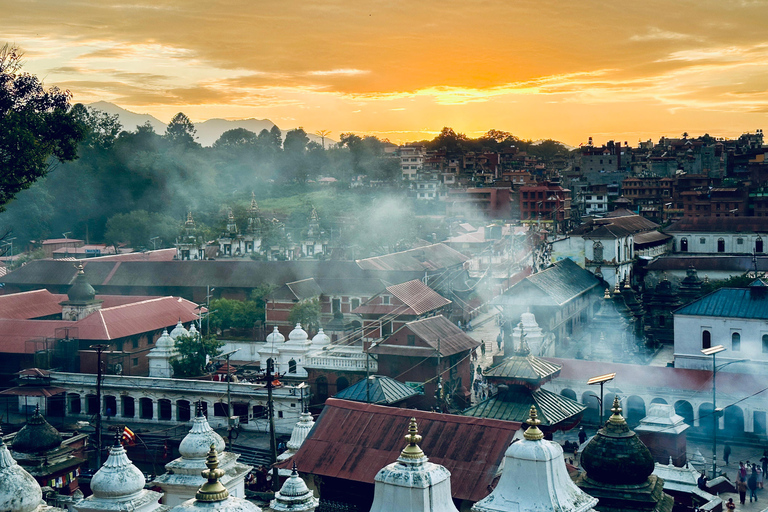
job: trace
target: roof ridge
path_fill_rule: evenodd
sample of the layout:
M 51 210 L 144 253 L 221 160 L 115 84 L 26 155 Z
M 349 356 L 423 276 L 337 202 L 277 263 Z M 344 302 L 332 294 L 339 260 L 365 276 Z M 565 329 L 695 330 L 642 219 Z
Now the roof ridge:
M 121 308 L 130 307 L 141 304 L 157 301 L 171 299 L 177 299 L 173 296 L 163 296 L 161 297 L 155 297 L 139 301 L 122 304 L 100 309 L 100 312 L 106 311 L 110 311 L 115 310 Z M 181 297 L 178 297 L 178 299 L 185 300 Z

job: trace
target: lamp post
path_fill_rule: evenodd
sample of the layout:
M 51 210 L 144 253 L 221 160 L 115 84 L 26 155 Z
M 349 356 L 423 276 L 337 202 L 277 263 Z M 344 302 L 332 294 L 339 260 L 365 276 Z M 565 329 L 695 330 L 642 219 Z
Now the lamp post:
M 97 350 L 97 378 L 96 383 L 97 405 L 96 417 L 97 455 L 97 468 L 101 468 L 102 446 L 102 416 L 101 412 L 102 408 L 101 399 L 102 363 L 102 352 L 110 347 L 106 344 L 96 344 L 91 346 L 88 348 Z
M 717 345 L 712 347 L 703 349 L 700 351 L 707 356 L 711 355 L 713 363 L 713 384 L 712 388 L 713 410 L 713 456 L 712 478 L 716 477 L 717 470 L 716 466 L 717 454 L 716 450 L 717 444 L 717 440 L 718 420 L 719 416 L 716 404 L 716 373 L 718 369 L 721 369 L 731 364 L 748 361 L 750 359 L 745 359 L 730 361 L 719 366 L 716 365 L 716 354 L 717 354 L 727 349 L 722 345 Z
M 156 250 L 156 241 L 160 238 L 159 236 L 155 236 L 155 237 L 150 238 L 151 243 L 152 241 L 153 247 L 153 251 Z
M 611 381 L 615 378 L 616 374 L 615 372 L 590 378 L 587 382 L 587 385 L 591 385 L 600 384 L 600 397 L 594 397 L 598 400 L 599 406 L 599 411 L 600 427 L 604 426 L 603 425 L 603 394 L 604 384 Z

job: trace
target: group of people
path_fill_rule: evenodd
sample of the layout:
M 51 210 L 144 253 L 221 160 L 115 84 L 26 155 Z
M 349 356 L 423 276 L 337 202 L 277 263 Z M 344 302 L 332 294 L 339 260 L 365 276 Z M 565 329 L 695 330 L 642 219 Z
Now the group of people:
M 765 466 L 768 466 L 768 458 L 764 454 L 762 466 L 756 464 L 749 461 L 744 462 L 740 461 L 738 470 L 736 487 L 739 494 L 741 504 L 745 504 L 747 490 L 749 490 L 749 499 L 750 503 L 758 500 L 756 491 L 763 488 L 763 478 Z

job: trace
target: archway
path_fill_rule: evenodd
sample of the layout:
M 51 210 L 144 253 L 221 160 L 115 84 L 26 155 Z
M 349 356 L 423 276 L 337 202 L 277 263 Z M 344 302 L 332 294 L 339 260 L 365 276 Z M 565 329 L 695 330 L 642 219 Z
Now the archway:
M 115 396 L 108 395 L 104 397 L 104 413 L 106 417 L 114 417 L 117 413 L 117 400 Z
M 577 397 L 576 392 L 572 390 L 567 388 L 561 391 L 561 396 L 563 396 L 575 401 L 577 401 Z
M 704 403 L 699 406 L 699 425 L 707 434 L 712 435 L 713 420 L 713 407 L 711 403 Z
M 168 399 L 160 399 L 158 402 L 158 415 L 160 420 L 169 421 L 172 419 L 172 412 L 171 401 Z
M 154 414 L 153 413 L 153 402 L 151 398 L 144 397 L 140 399 L 140 418 L 145 419 L 153 419 Z
M 339 392 L 349 387 L 349 380 L 344 377 L 338 377 L 336 381 L 336 384 L 337 392 Z
M 90 395 L 86 395 L 87 414 L 92 415 L 97 414 L 99 408 L 98 397 L 95 395 L 88 394 Z
M 586 406 L 586 409 L 583 416 L 583 421 L 589 423 L 593 423 L 595 424 L 599 422 L 599 417 L 598 396 L 594 392 L 588 391 L 583 393 L 581 403 Z
M 80 414 L 82 410 L 82 405 L 80 395 L 76 393 L 67 393 L 67 398 L 69 402 L 69 408 L 70 414 Z
M 177 400 L 177 420 L 181 422 L 188 422 L 191 418 L 191 409 L 190 402 L 186 400 Z
M 655 398 L 653 398 L 650 403 L 653 404 L 668 404 L 668 403 L 665 399 L 657 397 Z
M 725 432 L 730 436 L 736 436 L 744 433 L 744 414 L 742 409 L 737 406 L 733 405 L 724 409 L 724 424 Z
M 328 381 L 326 377 L 320 377 L 316 378 L 317 396 L 319 403 L 324 403 L 328 397 Z
M 125 395 L 121 397 L 122 407 L 122 417 L 133 418 L 135 415 L 135 401 L 133 397 Z
M 60 393 L 52 396 L 47 399 L 46 410 L 47 415 L 53 417 L 64 417 L 66 414 L 66 397 L 65 393 Z
M 675 413 L 683 417 L 686 424 L 693 426 L 694 424 L 694 413 L 692 405 L 688 401 L 682 400 L 678 400 L 674 405 Z
M 641 397 L 634 395 L 627 398 L 625 412 L 627 423 L 632 426 L 639 424 L 642 419 L 646 416 L 646 409 L 644 400 Z

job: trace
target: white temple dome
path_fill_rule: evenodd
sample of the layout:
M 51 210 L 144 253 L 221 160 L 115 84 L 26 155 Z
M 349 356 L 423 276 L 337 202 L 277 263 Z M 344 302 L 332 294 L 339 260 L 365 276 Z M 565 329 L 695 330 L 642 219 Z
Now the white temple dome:
M 524 327 L 532 326 L 533 327 L 539 327 L 535 319 L 535 315 L 531 312 L 529 307 L 526 312 L 521 315 L 521 321 Z
M 301 324 L 297 323 L 295 327 L 289 334 L 289 341 L 295 341 L 302 342 L 308 340 L 308 335 L 306 331 L 302 329 Z
M 168 333 L 167 329 L 164 329 L 162 334 L 155 343 L 156 347 L 158 347 L 170 349 L 174 347 L 174 340 Z
M 191 323 L 188 332 L 190 336 L 198 336 L 199 334 L 194 324 L 195 323 Z
M 0 510 L 12 512 L 33 512 L 42 502 L 42 491 L 36 480 L 14 460 L 5 444 L 0 440 Z
M 275 498 L 270 503 L 270 509 L 275 512 L 314 512 L 319 503 L 319 501 L 309 489 L 303 479 L 299 477 L 295 463 L 294 463 L 291 475 L 284 483 L 281 489 L 276 493 Z
M 122 445 L 118 443 L 111 448 L 109 456 L 101 468 L 96 472 L 92 478 L 90 486 L 94 496 L 98 498 L 122 498 L 133 497 L 144 489 L 145 479 L 143 474 L 128 458 Z
M 323 329 L 321 327 L 318 332 L 312 339 L 312 343 L 313 347 L 322 347 L 330 344 L 330 337 L 324 333 Z
M 205 459 L 209 451 L 212 443 L 217 452 L 221 452 L 225 450 L 225 443 L 222 437 L 211 428 L 205 416 L 200 411 L 193 420 L 193 424 L 190 431 L 181 442 L 179 446 L 179 452 L 183 459 Z
M 188 336 L 190 332 L 186 330 L 183 326 L 180 320 L 179 320 L 175 328 L 171 331 L 170 336 L 173 340 L 175 340 L 180 336 Z
M 280 333 L 277 326 L 275 326 L 272 333 L 271 333 L 267 336 L 266 341 L 268 343 L 281 343 L 285 341 L 285 337 Z

